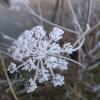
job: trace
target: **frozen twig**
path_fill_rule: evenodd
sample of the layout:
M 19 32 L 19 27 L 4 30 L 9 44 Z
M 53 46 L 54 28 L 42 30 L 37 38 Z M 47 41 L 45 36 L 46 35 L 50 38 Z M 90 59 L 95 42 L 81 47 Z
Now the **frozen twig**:
M 22 79 L 17 79 L 19 80 L 14 80 L 10 83 L 13 84 L 19 83 L 25 81 Z M 6 80 L 0 80 L 0 84 L 8 84 L 8 81 Z
M 100 50 L 100 42 L 98 42 L 93 49 L 88 52 L 88 54 L 91 54 L 89 55 L 93 54 L 96 50 Z
M 58 27 L 66 31 L 76 34 L 78 34 L 78 33 L 70 29 L 63 27 L 52 22 L 44 18 L 39 15 L 29 6 L 25 4 L 26 9 L 27 7 L 28 12 L 32 13 L 31 14 L 39 19 L 40 19 L 46 23 L 50 24 L 50 25 Z
M 70 58 L 61 56 L 57 56 L 57 57 L 65 59 L 74 63 L 78 65 L 83 68 L 85 68 L 83 67 L 85 66 L 80 63 Z M 55 56 L 55 55 L 54 54 L 54 56 Z
M 76 51 L 82 47 L 84 43 L 85 38 L 83 38 L 78 47 L 74 48 L 73 51 Z M 72 46 L 75 47 L 75 45 Z
M 5 66 L 4 60 L 2 55 L 0 53 L 0 57 L 3 69 L 4 69 L 4 72 L 6 77 L 11 91 L 15 99 L 15 100 L 19 100 L 18 99 L 15 93 L 10 80 L 7 72 Z
M 83 31 L 79 23 L 74 10 L 73 8 L 70 0 L 68 0 L 68 3 L 73 16 L 74 20 L 74 22 L 76 26 L 75 29 L 76 27 L 76 31 L 80 34 L 77 34 L 77 36 L 78 40 L 83 33 Z M 82 47 L 84 43 L 85 37 L 83 37 L 83 39 L 78 42 L 79 46 L 74 49 L 76 50 L 80 49 L 82 48 L 80 47 Z M 79 62 L 81 59 L 80 60 L 81 51 L 79 50 L 79 51 Z M 75 46 L 76 45 L 72 46 L 75 47 Z M 81 41 L 82 41 L 82 42 L 81 43 Z
M 76 15 L 74 11 L 70 0 L 68 0 L 68 3 L 73 16 L 75 24 L 76 24 L 78 28 L 80 33 L 79 34 L 81 33 L 82 35 L 83 31 L 77 19 Z
M 5 39 L 9 40 L 14 41 L 15 39 L 7 35 L 4 34 L 6 33 L 1 32 L 2 37 Z
M 88 14 L 87 25 L 89 25 L 91 13 L 92 11 L 92 6 L 93 0 L 89 0 L 89 9 Z
M 37 0 L 38 6 L 38 10 L 41 18 L 43 16 L 42 13 L 41 8 L 42 10 L 41 5 L 41 0 Z M 43 20 L 40 19 L 40 22 L 43 27 Z
M 8 53 L 2 50 L 0 50 L 0 53 L 5 55 L 9 57 L 10 57 L 12 56 Z
M 100 65 L 100 62 L 98 62 L 96 63 L 87 69 L 87 71 L 90 71 L 100 66 L 97 65 Z
M 7 47 L 7 48 L 11 46 L 11 45 L 6 43 L 0 42 L 0 46 Z
M 59 4 L 60 0 L 56 0 L 56 2 L 52 16 L 51 21 L 54 22 L 55 22 L 57 14 L 58 8 L 59 8 Z
M 75 47 L 86 35 L 90 33 L 99 26 L 100 26 L 100 22 L 97 24 L 89 30 L 85 32 L 84 31 L 84 35 L 83 33 L 78 40 L 74 43 L 73 47 Z

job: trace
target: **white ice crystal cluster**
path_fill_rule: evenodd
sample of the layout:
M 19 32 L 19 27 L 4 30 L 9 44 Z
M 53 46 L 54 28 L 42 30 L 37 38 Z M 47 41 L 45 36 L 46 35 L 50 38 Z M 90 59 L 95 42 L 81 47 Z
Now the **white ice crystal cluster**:
M 73 52 L 73 48 L 70 43 L 65 43 L 62 48 L 61 46 L 60 48 L 59 43 L 59 39 L 61 39 L 63 34 L 64 34 L 64 31 L 56 27 L 54 27 L 52 32 L 48 33 L 50 34 L 48 36 L 45 30 L 44 30 L 42 26 L 37 26 L 33 28 L 33 29 L 25 31 L 14 43 L 14 45 L 9 49 L 12 53 L 12 58 L 17 61 L 21 63 L 22 64 L 18 66 L 14 63 L 11 63 L 8 68 L 8 71 L 11 73 L 13 73 L 19 70 L 24 70 L 29 71 L 29 72 L 33 70 L 35 71 L 35 75 L 33 79 L 33 75 L 30 79 L 29 82 L 30 83 L 28 87 L 27 85 L 27 90 L 28 94 L 30 92 L 36 91 L 35 90 L 37 87 L 37 82 L 42 83 L 40 84 L 46 83 L 46 82 L 51 80 L 51 81 L 55 87 L 58 86 L 62 86 L 64 83 L 64 77 L 59 74 L 55 74 L 54 71 L 54 69 L 57 69 L 62 71 L 64 70 L 68 70 L 68 66 L 67 68 L 68 62 L 62 57 L 65 55 L 71 54 Z

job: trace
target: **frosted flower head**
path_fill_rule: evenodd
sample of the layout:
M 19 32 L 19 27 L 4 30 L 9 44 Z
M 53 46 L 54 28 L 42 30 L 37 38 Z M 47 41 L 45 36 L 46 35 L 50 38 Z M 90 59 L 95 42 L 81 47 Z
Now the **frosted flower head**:
M 47 82 L 50 79 L 54 86 L 62 86 L 64 83 L 64 77 L 58 74 L 55 75 L 54 71 L 52 70 L 57 69 L 62 71 L 64 70 L 68 70 L 68 66 L 67 68 L 68 62 L 63 58 L 63 54 L 68 53 L 66 54 L 71 54 L 73 51 L 73 49 L 70 43 L 67 43 L 61 48 L 58 43 L 59 39 L 61 39 L 64 32 L 60 29 L 56 27 L 49 33 L 49 36 L 46 35 L 46 31 L 44 30 L 42 26 L 37 26 L 29 30 L 28 30 L 22 33 L 22 35 L 15 41 L 13 46 L 9 48 L 9 50 L 12 54 L 12 57 L 13 59 L 22 63 L 21 65 L 17 66 L 17 70 L 25 70 L 31 72 L 31 71 L 33 72 L 35 71 L 35 74 L 34 79 L 29 80 L 30 84 L 30 86 L 28 88 L 27 92 L 31 92 L 35 90 L 37 87 L 36 82 L 38 82 L 42 84 Z M 9 68 L 11 65 L 7 68 L 9 69 Z M 33 69 L 34 71 L 32 71 Z
M 48 81 L 50 76 L 49 71 L 43 67 L 42 70 L 39 71 L 39 79 L 38 77 L 39 83 L 43 83 Z
M 49 35 L 52 40 L 57 41 L 61 39 L 63 34 L 64 34 L 64 31 L 56 27 L 52 29 L 54 30 L 49 34 L 51 35 Z
M 68 54 L 72 54 L 73 50 L 73 48 L 71 44 L 69 43 L 65 43 L 63 47 L 66 53 L 67 51 Z
M 57 73 L 53 79 L 53 83 L 55 87 L 58 86 L 62 86 L 64 83 L 64 77 L 58 74 Z
M 32 29 L 34 34 L 34 37 L 38 39 L 41 39 L 39 38 L 43 39 L 46 35 L 46 33 L 42 26 L 37 26 Z
M 22 67 L 22 70 L 26 70 L 30 72 L 32 70 L 34 70 L 38 67 L 32 62 L 35 61 L 29 58 L 24 64 L 23 66 L 25 67 Z
M 37 87 L 37 85 L 35 81 L 31 78 L 29 81 L 29 86 L 26 87 L 27 93 L 35 91 L 35 90 Z
M 11 62 L 11 63 L 7 70 L 11 73 L 13 73 L 17 71 L 16 64 Z

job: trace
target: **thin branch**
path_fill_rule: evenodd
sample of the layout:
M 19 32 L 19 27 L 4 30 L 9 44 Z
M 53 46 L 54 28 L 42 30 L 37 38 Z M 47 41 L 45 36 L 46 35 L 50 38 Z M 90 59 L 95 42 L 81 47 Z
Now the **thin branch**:
M 2 55 L 0 53 L 0 57 L 3 69 L 4 69 L 4 72 L 6 77 L 11 91 L 15 99 L 15 100 L 19 100 L 18 99 L 15 93 L 11 83 L 10 79 L 6 70 L 4 60 Z
M 74 11 L 71 3 L 70 0 L 68 0 L 68 3 L 73 16 L 75 24 L 77 25 L 79 30 L 81 33 L 82 35 L 83 31 L 77 19 L 76 15 Z
M 11 46 L 11 45 L 6 43 L 0 42 L 0 46 L 7 47 L 7 48 Z
M 56 4 L 55 4 L 53 13 L 51 19 L 52 22 L 55 22 L 57 14 L 57 11 L 59 7 L 59 1 L 61 0 L 56 0 Z
M 52 68 L 48 66 L 51 73 L 52 77 L 55 77 L 55 75 Z M 44 61 L 45 59 L 45 64 L 47 62 L 47 58 L 45 57 Z
M 37 0 L 38 5 L 38 9 L 40 16 L 41 18 L 42 16 L 41 5 L 41 0 Z M 43 27 L 43 20 L 40 19 L 40 22 Z
M 90 67 L 86 69 L 88 70 L 86 71 L 90 71 L 98 67 L 99 67 L 100 62 L 98 62 L 96 63 Z
M 65 26 L 63 25 L 64 13 L 64 1 L 66 0 L 59 0 L 61 1 L 59 9 L 59 23 L 61 26 Z
M 57 25 L 61 23 L 60 22 L 59 16 L 61 13 L 61 8 L 60 3 L 61 5 L 62 0 L 59 0 L 57 12 L 56 10 L 56 14 L 55 18 L 56 16 L 55 22 Z
M 84 33 L 79 23 L 74 10 L 73 8 L 70 0 L 68 0 L 68 3 L 73 16 L 74 20 L 75 23 L 77 27 L 75 28 L 77 28 L 76 31 L 80 34 L 77 34 L 77 36 L 78 40 L 83 33 Z M 76 50 L 80 49 L 83 45 L 84 43 L 85 37 L 83 37 L 82 43 L 81 40 L 77 43 L 80 45 L 76 48 Z M 79 50 L 79 54 L 78 58 L 79 56 L 79 61 L 81 61 L 80 57 L 81 55 L 81 51 Z M 81 46 L 81 44 L 82 44 L 82 45 Z
M 35 12 L 32 8 L 25 4 L 24 4 L 28 11 L 29 12 L 34 16 L 38 18 L 39 19 L 40 19 L 46 23 L 47 23 L 54 26 L 58 27 L 68 32 L 75 33 L 73 34 L 78 34 L 78 33 L 70 29 L 63 27 L 52 22 L 42 17 Z
M 19 79 L 17 80 L 13 80 L 11 83 L 12 85 L 18 83 L 25 81 L 23 79 Z M 8 81 L 6 80 L 0 80 L 0 84 L 8 84 Z
M 78 47 L 74 48 L 73 51 L 77 51 L 78 50 L 83 46 L 85 39 L 84 37 L 81 43 L 80 43 Z M 75 44 L 72 46 L 75 47 Z
M 89 55 L 94 54 L 92 53 L 96 52 L 96 50 L 100 50 L 100 42 L 98 42 L 93 49 L 88 52 Z
M 82 41 L 78 47 L 76 48 L 80 48 L 79 47 L 81 48 L 83 46 L 85 39 L 85 35 L 82 39 Z M 86 30 L 83 34 L 89 31 L 90 29 L 90 28 L 87 24 L 87 29 Z M 73 46 L 74 47 L 79 43 L 77 42 L 75 42 Z M 79 38 L 80 38 L 80 37 L 79 36 Z M 80 41 L 79 40 L 79 42 L 80 42 Z
M 1 32 L 1 34 L 4 39 L 12 41 L 17 40 L 7 35 L 4 34 L 6 33 Z
M 10 57 L 12 56 L 8 53 L 4 51 L 0 50 L 0 53 L 5 55 L 9 57 Z
M 92 11 L 92 6 L 93 0 L 90 0 L 89 3 L 89 10 L 88 14 L 87 25 L 89 25 L 91 13 Z
M 80 63 L 70 58 L 69 58 L 62 56 L 56 55 L 58 56 L 54 55 L 53 56 L 65 59 L 74 63 L 78 65 L 84 69 L 84 65 L 83 65 Z
M 85 32 L 84 31 L 84 35 L 83 33 L 78 40 L 74 43 L 73 47 L 75 47 L 86 35 L 90 33 L 99 26 L 100 26 L 100 21 L 99 23 L 94 26 L 94 27 L 89 30 Z

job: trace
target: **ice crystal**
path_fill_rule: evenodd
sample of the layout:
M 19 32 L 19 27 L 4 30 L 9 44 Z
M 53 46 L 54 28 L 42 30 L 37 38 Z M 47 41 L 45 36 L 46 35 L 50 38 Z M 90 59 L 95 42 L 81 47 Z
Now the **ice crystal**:
M 30 86 L 26 87 L 27 91 L 27 93 L 35 91 L 35 90 L 37 87 L 37 85 L 33 79 L 30 79 L 29 81 L 29 85 Z
M 11 64 L 9 66 L 8 71 L 11 73 L 13 73 L 17 71 L 16 64 L 11 62 Z
M 37 87 L 37 82 L 42 83 L 42 84 L 47 82 L 49 79 L 53 83 L 55 87 L 58 86 L 62 86 L 64 83 L 64 77 L 58 74 L 56 74 L 54 73 L 54 69 L 63 70 L 68 70 L 68 66 L 67 68 L 68 63 L 65 59 L 60 56 L 71 54 L 73 51 L 73 49 L 70 43 L 65 43 L 63 47 L 60 47 L 59 44 L 59 39 L 61 39 L 63 34 L 64 34 L 64 31 L 56 27 L 53 28 L 53 32 L 52 30 L 47 37 L 46 33 L 47 34 L 45 30 L 44 30 L 42 26 L 37 26 L 32 29 L 24 32 L 23 32 L 21 36 L 14 42 L 13 46 L 9 48 L 9 50 L 12 54 L 12 58 L 17 61 L 21 63 L 23 63 L 16 68 L 16 65 L 17 64 L 13 64 L 9 65 L 8 70 L 9 71 L 12 73 L 15 71 L 19 70 L 17 69 L 25 70 L 31 72 L 29 71 L 35 70 L 36 73 L 35 74 L 34 79 L 30 79 L 29 81 L 30 85 L 28 86 L 27 91 L 28 93 L 34 91 Z
M 53 30 L 50 35 L 51 38 L 55 41 L 56 41 L 62 38 L 63 32 L 64 34 L 64 31 L 56 27 L 54 28 L 53 29 Z
M 64 83 L 64 77 L 58 74 L 56 74 L 54 78 L 53 76 L 53 83 L 55 87 L 59 85 L 60 86 L 62 86 Z

